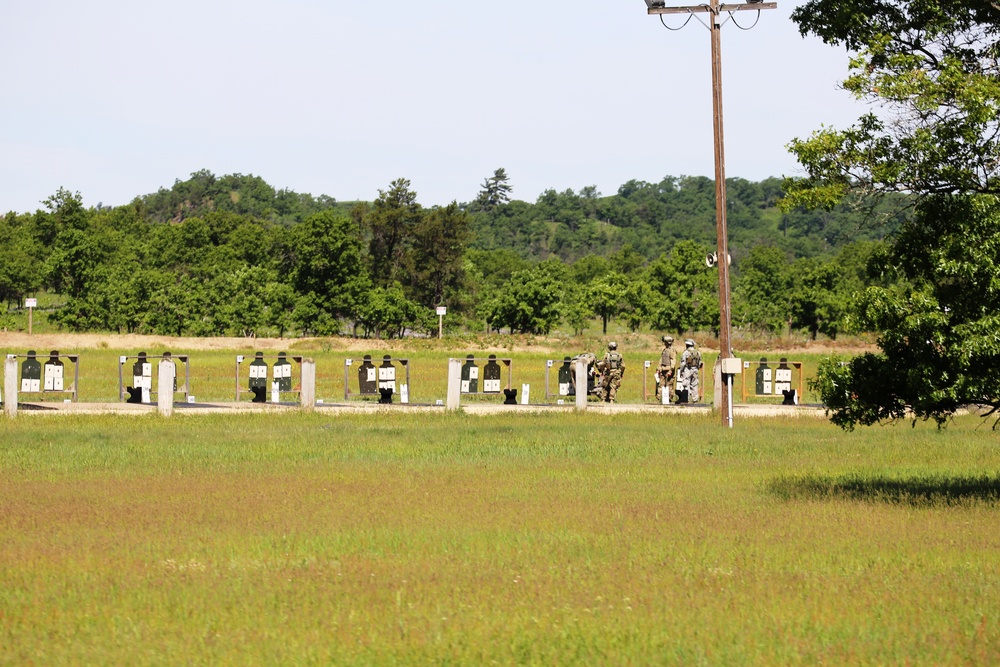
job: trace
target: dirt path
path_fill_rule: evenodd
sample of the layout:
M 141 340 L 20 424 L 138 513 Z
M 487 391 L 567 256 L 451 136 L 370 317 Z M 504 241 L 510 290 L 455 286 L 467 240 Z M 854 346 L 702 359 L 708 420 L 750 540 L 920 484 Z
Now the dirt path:
M 0 349 L 18 351 L 35 350 L 40 352 L 52 350 L 73 351 L 96 349 L 129 350 L 156 349 L 198 351 L 227 350 L 303 351 L 316 350 L 352 351 L 435 349 L 448 350 L 478 348 L 485 351 L 534 352 L 542 354 L 559 353 L 574 349 L 585 350 L 601 346 L 604 340 L 595 336 L 573 338 L 555 337 L 501 336 L 493 335 L 476 338 L 446 339 L 439 341 L 432 339 L 377 340 L 342 337 L 281 339 L 267 338 L 212 337 L 208 338 L 107 334 L 50 333 L 29 335 L 22 332 L 0 332 Z M 848 356 L 875 349 L 857 340 L 816 342 L 784 339 L 769 341 L 733 341 L 737 356 L 775 355 L 783 353 L 801 353 L 822 354 L 835 352 Z M 617 338 L 622 349 L 658 351 L 662 347 L 656 334 L 630 334 Z M 702 350 L 708 353 L 717 353 L 716 340 L 697 338 Z

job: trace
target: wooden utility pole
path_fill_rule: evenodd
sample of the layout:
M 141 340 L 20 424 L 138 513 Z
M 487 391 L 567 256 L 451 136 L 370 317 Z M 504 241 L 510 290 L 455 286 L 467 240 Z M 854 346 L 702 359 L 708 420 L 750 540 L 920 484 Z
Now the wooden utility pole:
M 661 6 L 662 0 L 646 0 L 649 15 L 659 15 L 674 14 L 693 16 L 707 13 L 710 20 L 707 26 L 711 34 L 711 52 L 716 201 L 717 249 L 717 264 L 719 273 L 720 323 L 720 359 L 732 359 L 731 330 L 731 317 L 727 213 L 722 93 L 721 29 L 734 12 L 777 8 L 777 3 L 760 1 L 737 4 L 722 4 L 715 0 L 709 0 L 708 4 L 675 7 Z M 732 390 L 729 384 L 733 374 L 722 374 L 722 425 L 732 427 Z

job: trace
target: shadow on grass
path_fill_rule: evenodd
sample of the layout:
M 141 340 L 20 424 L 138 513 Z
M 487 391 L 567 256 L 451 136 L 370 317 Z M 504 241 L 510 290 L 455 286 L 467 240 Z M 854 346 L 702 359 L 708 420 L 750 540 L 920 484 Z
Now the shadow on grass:
M 961 477 L 941 476 L 916 476 L 907 478 L 863 477 L 855 474 L 836 477 L 809 476 L 805 477 L 783 477 L 772 480 L 767 487 L 769 492 L 784 500 L 803 499 L 847 499 L 860 501 L 919 506 L 939 506 L 962 505 L 980 502 L 992 504 L 1000 503 L 1000 476 Z

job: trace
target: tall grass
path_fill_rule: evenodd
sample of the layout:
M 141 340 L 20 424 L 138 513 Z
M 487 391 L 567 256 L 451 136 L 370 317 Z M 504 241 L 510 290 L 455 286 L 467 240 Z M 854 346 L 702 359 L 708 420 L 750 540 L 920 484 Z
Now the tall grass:
M 943 433 L 924 425 L 844 432 L 814 420 L 742 420 L 734 432 L 719 428 L 711 417 L 638 415 L 420 416 L 336 417 L 320 414 L 177 417 L 71 417 L 0 420 L 0 664 L 63 663 L 526 664 L 994 664 L 1000 660 L 1000 610 L 996 483 L 1000 469 L 996 435 L 963 418 Z M 885 491 L 889 482 L 930 489 L 921 502 L 902 502 Z M 848 480 L 865 481 L 876 493 L 854 494 Z

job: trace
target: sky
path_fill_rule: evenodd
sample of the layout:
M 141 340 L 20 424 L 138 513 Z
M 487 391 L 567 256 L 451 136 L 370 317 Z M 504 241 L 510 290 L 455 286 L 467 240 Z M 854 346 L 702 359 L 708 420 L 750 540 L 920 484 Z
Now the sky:
M 606 196 L 631 179 L 655 182 L 668 175 L 714 176 L 711 112 L 710 32 L 696 20 L 674 33 L 647 14 L 644 0 L 506 0 L 502 2 L 314 0 L 145 0 L 0 0 L 0 211 L 33 211 L 61 187 L 81 194 L 86 205 L 120 205 L 202 170 L 259 175 L 274 187 L 348 200 L 373 199 L 396 178 L 408 178 L 424 206 L 470 201 L 498 166 L 507 169 L 515 198 L 533 202 L 545 190 L 594 186 Z M 866 110 L 838 86 L 847 74 L 847 53 L 811 37 L 802 39 L 789 14 L 801 2 L 781 0 L 777 10 L 763 11 L 752 31 L 727 23 L 722 34 L 726 176 L 755 180 L 801 173 L 785 145 L 824 126 L 845 127 Z M 736 15 L 743 28 L 753 24 L 755 11 Z M 681 17 L 666 17 L 669 26 L 681 25 Z

